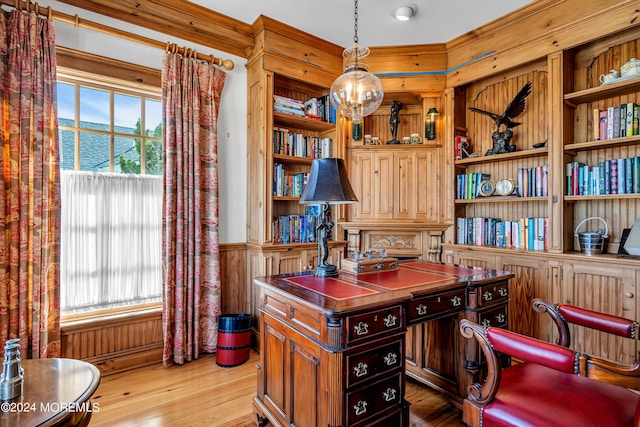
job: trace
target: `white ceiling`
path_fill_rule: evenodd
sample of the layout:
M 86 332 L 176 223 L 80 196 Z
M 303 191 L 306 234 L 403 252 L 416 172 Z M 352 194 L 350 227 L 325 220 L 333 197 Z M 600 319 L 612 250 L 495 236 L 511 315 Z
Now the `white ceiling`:
M 358 4 L 358 35 L 360 43 L 370 47 L 441 43 L 448 42 L 455 38 L 535 1 L 526 0 L 362 0 Z M 354 32 L 354 2 L 350 0 L 191 0 L 194 3 L 249 24 L 253 23 L 259 15 L 267 16 L 343 47 L 347 47 L 353 42 Z M 417 13 L 412 20 L 404 23 L 393 18 L 393 12 L 398 6 L 413 4 L 418 6 Z

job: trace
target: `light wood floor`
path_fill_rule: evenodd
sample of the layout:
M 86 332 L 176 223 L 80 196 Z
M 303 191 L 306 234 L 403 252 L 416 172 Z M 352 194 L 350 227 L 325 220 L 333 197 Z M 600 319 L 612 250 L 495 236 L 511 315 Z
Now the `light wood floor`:
M 254 427 L 251 401 L 256 392 L 256 366 L 260 356 L 252 351 L 249 361 L 238 367 L 222 368 L 215 364 L 215 355 L 206 355 L 197 360 L 181 366 L 164 367 L 159 364 L 105 377 L 91 400 L 99 405 L 99 411 L 94 413 L 89 427 L 112 427 L 116 426 L 157 427 L 164 426 L 179 427 L 196 426 L 219 427 Z M 461 427 L 461 413 L 440 394 L 428 388 L 408 380 L 406 398 L 411 404 L 410 423 L 412 427 Z

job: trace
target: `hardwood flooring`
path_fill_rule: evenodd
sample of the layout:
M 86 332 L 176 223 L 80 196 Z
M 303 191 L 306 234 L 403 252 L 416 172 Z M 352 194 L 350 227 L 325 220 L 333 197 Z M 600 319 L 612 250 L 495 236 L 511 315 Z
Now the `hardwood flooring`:
M 215 364 L 215 355 L 206 355 L 197 360 L 181 366 L 164 367 L 159 364 L 104 377 L 92 399 L 99 407 L 99 412 L 94 412 L 90 423 L 90 427 L 159 427 L 163 426 L 180 427 L 196 426 L 219 427 L 255 427 L 250 403 L 256 392 L 256 366 L 260 356 L 252 351 L 249 361 L 237 367 L 222 368 Z M 443 395 L 407 379 L 406 399 L 411 403 L 410 427 L 462 427 L 461 414 Z

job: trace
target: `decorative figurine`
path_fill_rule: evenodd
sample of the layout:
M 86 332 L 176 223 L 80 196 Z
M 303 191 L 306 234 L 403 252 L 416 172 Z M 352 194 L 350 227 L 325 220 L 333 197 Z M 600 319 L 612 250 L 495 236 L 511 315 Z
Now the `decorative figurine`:
M 488 150 L 484 155 L 489 155 L 502 154 L 516 151 L 516 146 L 510 144 L 513 134 L 512 128 L 522 124 L 514 121 L 510 120 L 520 115 L 524 110 L 526 103 L 526 98 L 531 92 L 531 82 L 527 82 L 508 105 L 502 115 L 500 115 L 472 107 L 469 108 L 471 111 L 486 115 L 492 118 L 496 125 L 496 131 L 492 133 L 493 148 Z
M 397 138 L 398 125 L 400 120 L 399 115 L 400 110 L 403 109 L 403 105 L 400 101 L 393 100 L 391 106 L 391 112 L 389 121 L 390 125 L 391 135 L 392 136 L 391 140 L 387 141 L 386 144 L 400 144 L 400 142 Z

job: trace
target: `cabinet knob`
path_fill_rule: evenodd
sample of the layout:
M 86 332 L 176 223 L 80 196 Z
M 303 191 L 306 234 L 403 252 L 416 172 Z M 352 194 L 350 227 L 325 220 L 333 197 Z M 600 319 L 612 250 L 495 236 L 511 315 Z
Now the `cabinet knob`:
M 625 297 L 629 298 L 633 298 L 634 296 L 635 295 L 631 292 L 629 292 L 625 294 Z

